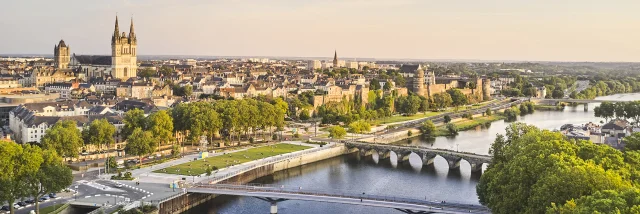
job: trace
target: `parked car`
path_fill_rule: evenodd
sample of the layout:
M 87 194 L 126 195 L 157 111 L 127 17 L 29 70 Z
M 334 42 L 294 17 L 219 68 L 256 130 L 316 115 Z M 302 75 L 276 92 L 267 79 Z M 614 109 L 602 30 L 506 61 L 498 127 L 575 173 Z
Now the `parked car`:
M 34 204 L 35 202 L 35 200 L 33 199 L 29 199 L 24 201 L 28 204 Z
M 18 205 L 22 207 L 26 206 L 28 204 L 26 202 L 22 201 L 16 203 L 18 204 Z
M 50 193 L 48 196 L 51 198 L 57 198 L 57 197 L 56 193 Z
M 13 204 L 14 209 L 17 209 L 21 207 L 21 206 L 16 203 Z
M 114 186 L 118 188 L 122 188 L 124 185 L 121 183 L 115 183 Z
M 0 210 L 6 211 L 10 211 L 10 207 L 8 206 L 2 206 L 2 208 Z

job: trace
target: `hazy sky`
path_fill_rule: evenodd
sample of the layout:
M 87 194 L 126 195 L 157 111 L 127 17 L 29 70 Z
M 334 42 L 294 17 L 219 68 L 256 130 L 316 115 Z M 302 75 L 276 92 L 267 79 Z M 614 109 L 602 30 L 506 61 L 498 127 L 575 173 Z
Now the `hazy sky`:
M 62 38 L 71 47 L 71 51 L 78 54 L 109 54 L 115 15 L 119 15 L 121 31 L 128 31 L 129 19 L 133 13 L 138 42 L 139 53 L 143 55 L 280 56 L 331 57 L 336 48 L 340 57 L 351 57 L 434 59 L 524 60 L 579 61 L 640 61 L 640 0 L 600 0 L 36 0 L 7 1 L 0 5 L 0 54 L 52 54 L 54 45 Z

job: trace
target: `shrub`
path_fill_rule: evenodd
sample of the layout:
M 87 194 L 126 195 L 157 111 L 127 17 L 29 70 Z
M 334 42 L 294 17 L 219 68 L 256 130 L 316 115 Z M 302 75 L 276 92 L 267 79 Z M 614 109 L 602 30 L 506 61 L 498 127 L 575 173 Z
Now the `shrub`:
M 445 123 L 447 123 L 451 122 L 451 117 L 449 115 L 445 115 L 443 118 Z
M 448 123 L 446 126 L 447 129 L 450 135 L 457 135 L 458 133 L 458 128 L 456 127 L 457 126 L 451 123 Z
M 426 136 L 432 136 L 434 135 L 436 131 L 436 127 L 434 123 L 430 120 L 426 120 L 421 126 L 420 129 L 421 133 L 425 135 Z
M 407 134 L 410 138 L 413 134 L 411 130 L 408 130 Z
M 487 108 L 485 112 L 485 115 L 488 116 L 492 116 L 492 112 L 490 108 Z

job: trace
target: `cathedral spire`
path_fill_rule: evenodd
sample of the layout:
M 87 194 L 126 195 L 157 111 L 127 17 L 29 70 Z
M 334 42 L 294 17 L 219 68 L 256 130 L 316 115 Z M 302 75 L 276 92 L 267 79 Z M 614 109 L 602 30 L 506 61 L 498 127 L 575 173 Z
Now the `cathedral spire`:
M 336 52 L 334 52 L 334 56 L 333 63 L 335 69 L 336 67 L 337 69 L 338 65 L 337 50 L 333 50 Z
M 135 38 L 134 27 L 134 25 L 133 18 L 131 18 L 131 22 L 130 26 L 129 37 L 131 39 Z
M 119 28 L 118 20 L 118 16 L 116 15 L 115 25 L 114 32 L 112 38 L 112 43 L 114 43 L 120 39 Z

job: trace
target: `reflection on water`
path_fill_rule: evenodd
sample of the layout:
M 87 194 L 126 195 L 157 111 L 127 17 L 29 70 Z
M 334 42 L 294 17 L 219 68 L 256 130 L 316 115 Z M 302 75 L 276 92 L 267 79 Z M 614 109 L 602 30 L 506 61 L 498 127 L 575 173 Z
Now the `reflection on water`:
M 478 174 L 471 174 L 469 164 L 463 160 L 459 169 L 449 171 L 447 161 L 437 156 L 433 165 L 423 166 L 419 156 L 411 155 L 408 162 L 396 164 L 397 155 L 392 154 L 390 158 L 380 160 L 375 152 L 372 157 L 360 157 L 356 155 L 348 155 L 329 159 L 286 170 L 257 179 L 253 183 L 273 184 L 322 190 L 331 190 L 356 193 L 361 192 L 368 194 L 387 195 L 478 204 L 478 199 L 475 191 L 475 187 L 479 179 Z M 472 130 L 461 132 L 456 137 L 440 137 L 433 139 L 425 139 L 418 137 L 399 142 L 403 144 L 417 145 L 487 154 L 490 144 L 494 141 L 496 134 L 504 134 L 509 122 L 499 121 L 480 127 Z M 593 108 L 598 104 L 589 104 L 589 111 L 585 112 L 583 106 L 567 107 L 562 111 L 538 111 L 533 114 L 519 117 L 517 121 L 535 125 L 541 128 L 554 130 L 567 123 L 576 124 L 591 122 L 598 122 L 603 119 L 593 117 Z M 269 204 L 256 198 L 246 197 L 221 196 L 191 210 L 186 213 L 228 213 L 241 214 L 269 213 Z M 401 213 L 392 209 L 302 201 L 286 201 L 278 204 L 279 213 L 303 213 L 316 214 L 334 213 L 338 214 L 357 213 Z M 625 94 L 597 98 L 605 100 L 640 100 L 640 94 Z

